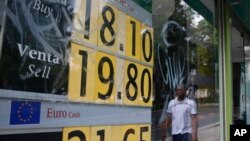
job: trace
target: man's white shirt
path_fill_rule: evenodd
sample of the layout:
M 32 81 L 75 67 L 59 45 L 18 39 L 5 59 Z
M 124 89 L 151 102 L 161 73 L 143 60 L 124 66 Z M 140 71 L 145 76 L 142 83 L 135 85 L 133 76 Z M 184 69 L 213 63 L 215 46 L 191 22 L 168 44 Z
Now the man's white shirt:
M 172 135 L 188 133 L 192 133 L 192 120 L 191 116 L 195 114 L 197 114 L 197 106 L 195 102 L 193 100 L 186 98 L 182 101 L 178 101 L 176 97 L 175 99 L 171 100 L 168 106 L 167 113 L 173 114 L 172 115 Z

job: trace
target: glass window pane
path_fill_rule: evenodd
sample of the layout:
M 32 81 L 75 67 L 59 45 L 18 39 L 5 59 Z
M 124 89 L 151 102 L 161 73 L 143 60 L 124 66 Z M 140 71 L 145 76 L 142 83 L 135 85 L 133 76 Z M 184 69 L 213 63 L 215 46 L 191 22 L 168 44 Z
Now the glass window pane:
M 159 0 L 157 1 L 153 1 L 153 22 L 156 54 L 155 57 L 155 100 L 153 106 L 153 127 L 152 140 L 158 140 L 165 137 L 167 134 L 167 139 L 171 139 L 171 134 L 175 134 L 180 133 L 175 131 L 178 125 L 175 124 L 175 118 L 181 119 L 186 120 L 179 115 L 175 117 L 175 112 L 171 106 L 171 102 L 179 101 L 176 95 L 176 89 L 180 83 L 184 83 L 186 98 L 196 102 L 198 111 L 198 140 L 204 140 L 208 139 L 213 140 L 219 140 L 220 135 L 219 130 L 219 105 L 218 82 L 218 69 L 217 58 L 218 41 L 217 26 L 215 18 L 216 14 L 215 8 L 217 4 L 213 1 L 207 0 L 192 0 L 188 1 L 182 0 Z M 172 128 L 168 128 L 159 126 L 161 122 L 164 122 L 168 117 L 166 112 L 170 109 L 172 116 Z M 190 132 L 184 129 L 181 129 L 180 132 Z
M 72 13 L 74 5 L 73 0 L 63 1 L 32 0 L 27 1 L 11 0 L 6 1 L 6 5 L 1 5 L 1 9 L 5 9 L 5 17 L 1 16 L 1 21 L 6 21 L 3 23 L 5 26 L 3 37 L 0 67 L 0 88 L 16 90 L 37 92 L 59 94 L 65 94 L 67 91 L 67 84 L 68 78 L 63 76 L 68 76 L 68 60 L 69 56 L 67 48 L 68 48 L 71 34 L 71 25 Z

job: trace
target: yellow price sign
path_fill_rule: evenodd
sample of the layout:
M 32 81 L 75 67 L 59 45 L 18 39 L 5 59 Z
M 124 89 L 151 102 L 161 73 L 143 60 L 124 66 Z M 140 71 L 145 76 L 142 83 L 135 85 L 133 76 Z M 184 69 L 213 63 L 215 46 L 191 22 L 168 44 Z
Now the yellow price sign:
M 140 106 L 152 106 L 152 68 L 141 65 L 140 61 L 152 65 L 153 63 L 153 29 L 143 24 L 138 20 L 127 15 L 123 12 L 119 10 L 113 5 L 101 0 L 76 0 L 74 14 L 74 29 L 73 38 L 86 42 L 88 47 L 72 43 L 69 75 L 69 81 L 68 96 L 69 100 L 100 103 L 133 105 Z M 89 45 L 98 45 L 97 51 L 93 49 Z M 118 57 L 117 53 L 124 57 Z M 110 54 L 115 53 L 117 56 Z
M 112 141 L 122 141 L 122 137 L 121 133 L 122 127 L 120 126 L 112 126 L 111 131 L 112 129 Z
M 117 32 L 116 36 L 117 34 L 117 53 L 124 56 L 125 55 L 125 51 L 127 47 L 126 40 L 126 26 L 127 28 L 126 22 L 126 18 L 123 17 L 126 17 L 126 14 L 121 11 L 118 10 L 118 12 L 117 25 L 120 25 L 118 26 L 117 27 Z
M 116 63 L 116 57 L 102 52 L 97 52 L 96 57 L 96 76 L 95 74 L 96 79 L 95 80 L 96 84 L 95 91 L 95 101 L 99 103 L 114 103 L 114 97 L 116 90 L 115 84 L 116 74 L 116 69 L 115 71 Z
M 120 58 L 117 58 L 116 73 L 117 71 L 116 75 L 116 79 L 115 83 L 117 92 L 115 100 L 116 105 L 117 104 L 123 104 L 123 101 L 122 100 L 124 96 L 123 90 L 124 88 L 124 80 L 125 76 L 124 75 L 125 69 L 124 64 L 125 66 L 125 60 Z
M 99 0 L 76 0 L 75 2 L 74 17 L 73 22 L 73 26 L 74 28 L 72 37 L 75 39 L 85 42 L 95 45 L 97 45 L 97 39 L 98 27 L 98 23 L 95 21 L 98 21 L 99 9 L 98 11 Z
M 69 81 L 68 96 L 69 100 L 86 101 L 93 101 L 94 86 L 95 66 L 95 62 L 94 62 L 96 54 L 94 50 L 77 44 L 72 43 L 71 46 L 70 62 L 69 77 Z
M 141 94 L 139 100 L 139 105 L 144 106 L 152 106 L 153 94 L 153 89 L 152 68 L 144 66 L 141 66 L 141 71 L 140 69 L 141 74 L 140 87 Z
M 137 125 L 130 125 L 104 126 L 100 126 L 80 127 L 69 127 L 63 128 L 63 141 L 150 141 L 151 139 L 151 128 L 150 124 L 141 124 Z
M 140 124 L 142 125 L 138 125 L 139 130 L 138 128 L 140 134 L 140 138 L 139 141 L 151 141 L 151 125 L 149 124 Z
M 150 124 L 146 124 L 144 125 L 138 125 L 140 136 L 139 141 L 151 141 L 151 125 Z
M 122 130 L 121 132 L 123 139 L 123 141 L 138 141 L 139 139 L 139 134 L 138 129 L 137 127 L 139 126 L 133 125 L 128 125 L 126 126 L 122 126 Z
M 139 100 L 138 100 L 140 93 L 139 89 L 140 87 L 140 81 L 141 77 L 140 72 L 140 65 L 136 63 L 129 61 L 125 61 L 125 65 L 124 70 L 125 68 L 125 72 L 124 86 L 124 104 L 131 105 L 137 105 L 139 104 Z
M 129 16 L 127 16 L 126 21 L 126 32 L 127 30 L 126 39 L 126 49 L 125 47 L 126 53 L 126 57 L 132 58 L 137 60 L 140 61 L 141 51 L 141 33 L 140 35 L 141 26 L 140 28 L 141 23 L 137 20 Z
M 112 141 L 112 133 L 111 126 L 98 126 L 96 127 L 91 127 L 91 140 L 94 141 Z
M 117 22 L 118 10 L 114 7 L 106 3 L 105 1 L 101 0 L 99 4 L 100 10 L 99 8 L 100 13 L 98 25 L 99 29 L 98 46 L 99 47 L 107 49 L 110 51 L 116 52 L 117 50 L 117 44 L 116 37 L 118 33 L 117 32 Z
M 141 45 L 141 61 L 149 64 L 153 64 L 154 55 L 153 44 L 153 29 L 149 27 L 145 26 L 147 25 L 142 24 L 141 27 L 141 39 L 142 37 L 141 42 L 142 40 Z
M 90 127 L 65 127 L 67 128 L 63 128 L 63 141 L 90 141 Z
M 124 104 L 130 105 L 147 106 L 152 106 L 152 91 L 153 87 L 152 76 L 152 68 L 141 65 L 140 64 L 128 61 L 127 62 L 126 60 L 124 70 L 125 68 L 125 72 L 124 77 L 125 75 L 124 84 Z

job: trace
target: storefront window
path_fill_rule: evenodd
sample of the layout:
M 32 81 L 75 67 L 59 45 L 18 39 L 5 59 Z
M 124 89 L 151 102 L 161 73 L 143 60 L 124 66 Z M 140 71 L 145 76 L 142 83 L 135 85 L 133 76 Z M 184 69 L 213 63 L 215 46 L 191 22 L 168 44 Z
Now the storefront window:
M 250 124 L 250 92 L 250 59 L 250 47 L 249 36 L 245 36 L 244 45 L 245 61 L 244 72 L 242 78 L 243 76 L 242 82 L 243 80 L 241 87 L 242 85 L 241 89 L 243 89 L 241 95 L 241 105 L 240 109 L 241 113 L 241 118 L 244 119 L 246 125 Z
M 152 118 L 153 122 L 152 133 L 152 140 L 159 140 L 165 137 L 166 134 L 167 139 L 171 139 L 171 128 L 165 129 L 159 125 L 167 118 L 167 111 L 169 102 L 176 97 L 176 89 L 179 83 L 184 83 L 186 91 L 186 96 L 190 99 L 194 100 L 198 107 L 198 140 L 203 140 L 208 139 L 219 140 L 219 107 L 218 80 L 217 57 L 218 41 L 217 26 L 215 18 L 216 14 L 216 2 L 205 0 L 201 1 L 197 0 L 190 1 L 182 0 L 159 0 L 154 2 L 153 3 L 153 22 L 155 42 L 155 66 L 154 70 L 155 88 L 155 100 L 153 104 L 153 111 Z
M 244 124 L 246 120 L 245 121 L 246 108 L 245 97 L 246 97 L 245 84 L 246 86 L 245 79 L 245 67 L 244 50 L 243 46 L 244 42 L 244 34 L 241 33 L 236 27 L 232 26 L 231 41 L 232 56 L 233 78 L 233 119 L 234 119 L 233 123 L 236 124 Z
M 71 22 L 74 6 L 74 1 L 70 0 L 66 1 L 31 0 L 21 1 L 23 0 L 10 0 L 5 2 L 7 4 L 1 4 L 1 9 L 5 9 L 5 16 L 0 15 L 1 24 L 5 26 L 4 30 L 0 66 L 1 73 L 0 87 L 4 89 L 49 93 L 60 94 L 65 94 L 67 90 L 67 77 L 63 77 L 68 75 L 68 48 L 71 35 L 71 31 L 72 27 Z M 1 22 L 5 20 L 5 23 Z M 0 2 L 4 3 L 4 1 Z
M 89 141 L 106 140 L 151 140 L 151 112 L 153 97 L 154 38 L 152 24 L 152 1 L 130 0 L 0 0 L 0 25 L 2 26 L 0 40 L 0 107 L 5 107 L 1 114 L 0 128 L 1 140 L 23 138 L 30 140 L 37 138 L 41 140 L 73 140 L 77 139 Z M 16 136 L 11 134 L 19 134 Z
M 125 140 L 150 140 L 154 141 L 171 139 L 171 127 L 167 128 L 161 126 L 166 119 L 169 102 L 176 97 L 176 90 L 179 83 L 184 85 L 186 97 L 192 101 L 192 106 L 196 107 L 198 122 L 198 140 L 207 141 L 204 139 L 219 140 L 219 126 L 218 61 L 218 42 L 216 5 L 215 1 L 207 0 L 80 0 L 0 0 L 0 81 L 1 103 L 8 106 L 2 113 L 3 120 L 0 125 L 4 125 L 0 130 L 14 129 L 15 124 L 22 124 L 18 131 L 12 131 L 13 134 L 22 133 L 21 129 L 25 128 L 27 133 L 33 133 L 32 128 L 48 129 L 56 128 L 56 140 L 68 140 L 76 136 L 83 140 L 82 134 L 86 134 L 86 140 L 108 139 Z M 26 126 L 27 122 L 21 118 L 20 113 L 24 115 L 28 113 L 33 114 L 33 108 L 23 110 L 24 114 L 15 107 L 28 105 L 29 102 L 38 106 L 36 121 L 33 126 Z M 30 138 L 30 140 L 45 135 L 39 133 Z M 18 122 L 9 122 L 14 117 Z M 55 115 L 56 111 L 63 115 Z M 54 140 L 49 135 L 48 140 Z M 9 135 L 2 137 L 7 139 Z M 12 136 L 16 138 L 21 136 Z

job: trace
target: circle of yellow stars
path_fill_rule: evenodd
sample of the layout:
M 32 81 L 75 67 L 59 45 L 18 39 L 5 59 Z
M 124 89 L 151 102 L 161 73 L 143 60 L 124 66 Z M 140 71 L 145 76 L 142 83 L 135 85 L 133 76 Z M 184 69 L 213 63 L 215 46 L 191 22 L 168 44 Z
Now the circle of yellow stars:
M 23 122 L 25 123 L 30 121 L 32 119 L 34 111 L 34 109 L 30 103 L 26 102 L 24 103 L 22 103 L 18 108 L 18 112 L 17 110 L 18 115 L 18 119 Z M 29 114 L 27 117 L 23 117 L 22 112 L 24 109 L 24 108 L 28 108 Z

